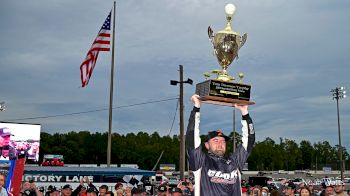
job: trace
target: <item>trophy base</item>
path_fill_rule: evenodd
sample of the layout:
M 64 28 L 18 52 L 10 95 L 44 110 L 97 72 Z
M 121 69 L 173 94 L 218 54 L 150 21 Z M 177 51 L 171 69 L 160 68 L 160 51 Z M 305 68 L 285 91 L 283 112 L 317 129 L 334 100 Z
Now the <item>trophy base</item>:
M 201 101 L 205 103 L 234 107 L 235 102 L 240 105 L 252 105 L 256 103 L 251 101 L 250 100 L 250 92 L 251 86 L 246 84 L 228 82 L 217 80 L 212 80 L 212 79 L 200 83 L 196 85 L 196 93 L 201 97 Z
M 254 105 L 255 103 L 255 102 L 243 100 L 235 99 L 225 98 L 221 97 L 209 96 L 202 96 L 201 98 L 200 96 L 201 102 L 211 104 L 234 107 L 234 104 L 245 105 Z

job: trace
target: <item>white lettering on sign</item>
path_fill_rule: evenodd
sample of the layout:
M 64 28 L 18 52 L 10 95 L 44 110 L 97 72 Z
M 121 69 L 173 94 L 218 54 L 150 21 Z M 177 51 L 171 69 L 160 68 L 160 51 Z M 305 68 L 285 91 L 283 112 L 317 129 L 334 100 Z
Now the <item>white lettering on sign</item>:
M 40 176 L 39 180 L 40 178 L 40 181 L 47 181 L 47 178 L 49 177 L 45 176 Z
M 86 177 L 88 178 L 90 182 L 93 182 L 93 176 L 66 176 L 66 182 L 80 182 L 80 180 Z
M 32 180 L 35 182 L 80 182 L 80 180 L 86 177 L 88 178 L 90 182 L 93 182 L 93 176 L 66 176 L 48 175 L 24 175 L 22 178 L 23 181 L 28 181 Z
M 56 178 L 56 182 L 60 182 L 62 177 L 63 176 L 55 176 Z
M 48 177 L 47 181 L 50 182 L 54 182 L 55 180 L 55 176 L 48 176 Z
M 66 182 L 79 182 L 79 180 L 78 176 L 72 176 L 74 177 L 66 176 Z

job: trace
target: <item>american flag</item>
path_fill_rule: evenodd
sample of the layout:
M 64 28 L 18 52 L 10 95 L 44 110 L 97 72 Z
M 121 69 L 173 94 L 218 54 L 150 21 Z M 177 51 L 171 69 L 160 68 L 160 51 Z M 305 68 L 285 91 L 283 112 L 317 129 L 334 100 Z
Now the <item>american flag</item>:
M 110 51 L 111 23 L 111 15 L 112 11 L 111 11 L 106 19 L 99 32 L 91 47 L 86 56 L 84 61 L 83 62 L 80 67 L 81 77 L 82 87 L 85 87 L 88 83 L 90 79 L 98 57 L 99 51 Z

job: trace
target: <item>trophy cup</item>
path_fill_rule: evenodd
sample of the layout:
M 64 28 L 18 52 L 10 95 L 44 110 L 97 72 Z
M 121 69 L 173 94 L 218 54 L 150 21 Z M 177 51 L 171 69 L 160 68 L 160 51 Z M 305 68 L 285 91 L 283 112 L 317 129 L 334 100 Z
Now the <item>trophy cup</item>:
M 215 55 L 222 69 L 220 70 L 212 70 L 211 73 L 216 74 L 217 78 L 215 79 L 207 79 L 212 75 L 208 72 L 204 74 L 204 75 L 207 80 L 196 85 L 196 93 L 201 97 L 201 101 L 205 103 L 215 104 L 227 106 L 234 106 L 235 103 L 243 105 L 251 105 L 256 103 L 250 101 L 250 94 L 251 86 L 243 83 L 243 73 L 239 73 L 240 82 L 235 83 L 231 81 L 236 79 L 228 74 L 227 70 L 230 65 L 237 56 L 238 59 L 238 53 L 239 49 L 243 46 L 246 41 L 247 37 L 246 33 L 241 37 L 239 33 L 232 31 L 231 24 L 232 18 L 234 14 L 236 7 L 232 4 L 227 4 L 225 8 L 227 23 L 226 28 L 218 32 L 214 33 L 210 26 L 208 28 L 208 35 L 210 40 L 213 45 Z

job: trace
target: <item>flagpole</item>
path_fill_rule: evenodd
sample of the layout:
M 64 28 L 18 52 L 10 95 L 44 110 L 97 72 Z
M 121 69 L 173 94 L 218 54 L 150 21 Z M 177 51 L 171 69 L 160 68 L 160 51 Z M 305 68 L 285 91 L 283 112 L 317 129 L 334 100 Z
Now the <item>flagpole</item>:
M 110 89 L 109 108 L 109 124 L 108 135 L 107 154 L 107 167 L 110 167 L 111 161 L 111 149 L 112 131 L 112 117 L 113 99 L 113 93 L 114 75 L 114 57 L 115 39 L 115 15 L 116 1 L 114 1 L 113 10 L 113 26 L 112 45 L 112 53 L 111 68 L 110 85 Z

